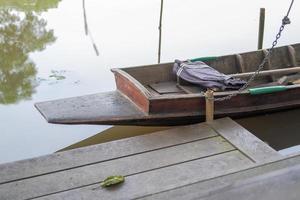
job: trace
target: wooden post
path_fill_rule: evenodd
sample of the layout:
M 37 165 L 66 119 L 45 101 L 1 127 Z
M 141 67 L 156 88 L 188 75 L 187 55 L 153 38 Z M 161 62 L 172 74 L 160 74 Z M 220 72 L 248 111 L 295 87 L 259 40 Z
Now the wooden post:
M 260 8 L 260 12 L 259 25 L 258 40 L 258 50 L 262 49 L 263 47 L 264 30 L 265 18 L 265 8 Z
M 208 89 L 205 94 L 206 104 L 206 121 L 207 123 L 211 123 L 214 119 L 214 91 L 210 89 Z
M 159 28 L 159 40 L 158 55 L 158 63 L 160 63 L 161 57 L 161 48 L 162 32 L 162 25 L 163 9 L 163 0 L 161 0 L 161 6 L 160 13 Z

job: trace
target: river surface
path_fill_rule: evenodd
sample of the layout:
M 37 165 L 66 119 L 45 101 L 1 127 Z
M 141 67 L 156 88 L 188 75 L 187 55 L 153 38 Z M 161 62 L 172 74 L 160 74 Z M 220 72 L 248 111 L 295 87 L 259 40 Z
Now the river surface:
M 48 124 L 33 106 L 35 102 L 107 91 L 115 89 L 114 78 L 109 68 L 157 63 L 158 28 L 160 5 L 160 0 L 114 0 L 108 1 L 84 0 L 0 0 L 0 163 L 13 161 L 51 153 L 64 148 L 106 130 L 110 126 L 73 126 Z M 162 55 L 161 62 L 205 56 L 221 55 L 254 50 L 257 48 L 258 19 L 260 7 L 266 7 L 266 18 L 264 46 L 269 47 L 287 10 L 289 1 L 257 0 L 250 1 L 230 0 L 224 1 L 170 0 L 165 2 L 163 20 Z M 239 122 L 254 131 L 260 132 L 262 138 L 266 140 L 278 138 L 275 148 L 286 148 L 287 144 L 279 144 L 282 139 L 282 135 L 293 135 L 299 131 L 299 110 L 273 115 L 268 122 L 278 126 L 265 125 L 266 118 L 260 117 L 245 119 Z M 278 45 L 284 45 L 300 42 L 300 5 L 296 2 L 291 14 L 292 24 L 286 28 Z M 300 144 L 299 136 L 297 140 L 293 139 L 293 145 Z M 268 130 L 265 136 L 263 130 Z M 277 125 L 282 122 L 284 126 Z

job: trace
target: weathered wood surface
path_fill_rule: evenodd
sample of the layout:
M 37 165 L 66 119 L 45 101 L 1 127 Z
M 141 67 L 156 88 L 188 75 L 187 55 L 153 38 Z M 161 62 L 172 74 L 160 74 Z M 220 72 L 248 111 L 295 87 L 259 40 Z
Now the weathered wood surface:
M 109 92 L 83 96 L 79 97 L 62 99 L 53 101 L 49 101 L 35 104 L 36 107 L 46 119 L 48 122 L 55 123 L 71 123 L 74 121 L 79 123 L 103 121 L 104 122 L 118 120 L 130 120 L 143 117 L 146 114 L 137 108 L 139 107 L 136 106 L 119 92 L 115 91 L 116 92 Z
M 209 90 L 206 91 L 205 96 L 205 100 L 206 104 L 205 109 L 206 123 L 212 123 L 214 119 L 214 91 L 209 89 Z
M 241 55 L 239 54 L 234 55 L 236 56 L 236 60 L 237 72 L 240 73 L 245 73 L 245 66 L 244 61 Z
M 175 129 L 157 132 L 152 134 L 144 135 L 136 137 L 124 139 L 87 147 L 72 150 L 65 152 L 61 152 L 36 158 L 0 165 L 0 184 L 17 180 L 60 171 L 84 166 L 90 164 L 94 164 L 106 161 L 107 160 L 119 158 L 159 149 L 181 144 L 192 142 L 207 138 L 213 137 L 219 135 L 205 124 L 195 124 L 197 125 L 184 126 Z
M 288 49 L 289 57 L 291 65 L 292 66 L 296 66 L 298 62 L 297 63 L 296 56 L 296 52 L 294 47 L 290 45 L 289 44 Z
M 34 198 L 43 199 L 126 199 L 139 198 L 171 190 L 232 173 L 252 167 L 261 161 L 261 157 L 252 156 L 256 153 L 265 153 L 270 155 L 270 151 L 265 151 L 267 145 L 263 143 L 259 145 L 254 149 L 246 149 L 241 145 L 235 145 L 238 137 L 233 138 L 234 142 L 229 138 L 225 139 L 222 135 L 233 131 L 227 126 L 231 126 L 237 129 L 244 129 L 228 119 L 214 121 L 212 125 L 202 124 L 180 127 L 147 135 L 139 136 L 120 140 L 75 150 L 60 153 L 29 160 L 21 161 L 14 163 L 0 165 L 0 199 L 10 200 L 14 199 L 30 199 Z M 122 175 L 126 177 L 125 183 L 110 189 L 102 189 L 99 183 L 109 175 Z M 249 132 L 239 130 L 245 138 Z M 221 134 L 220 127 L 225 127 Z M 252 143 L 258 140 L 247 140 Z
M 220 192 L 218 191 L 214 194 L 208 197 L 206 197 L 203 199 L 212 200 L 222 199 L 227 200 L 240 200 L 238 199 L 253 200 L 261 199 L 268 200 L 281 200 L 283 199 L 298 200 L 300 196 L 300 165 L 293 167 L 279 171 L 273 172 L 268 173 L 257 177 L 242 181 L 236 186 L 235 185 L 225 191 Z
M 148 171 L 156 170 L 170 166 L 188 162 L 192 160 L 201 160 L 201 158 L 215 155 L 234 150 L 232 146 L 220 138 L 213 138 L 205 140 L 171 147 L 166 149 L 162 149 L 141 154 L 134 155 L 82 167 L 59 172 L 42 176 L 36 177 L 32 179 L 27 179 L 9 183 L 2 186 L 0 184 L 0 194 L 3 194 L 4 199 L 12 199 L 31 198 L 64 191 L 93 184 L 98 184 L 100 181 L 113 174 L 126 176 L 130 176 L 137 174 L 144 173 Z M 245 164 L 253 163 L 248 159 L 244 159 Z M 211 170 L 209 166 L 203 173 L 207 173 Z
M 271 57 L 268 57 L 264 67 L 265 70 L 272 70 L 272 64 L 270 58 Z M 274 82 L 278 80 L 277 79 L 276 76 L 272 75 L 270 75 L 269 78 L 270 82 Z M 268 50 L 264 49 L 262 50 L 263 52 L 264 59 L 268 54 Z
M 171 62 L 170 63 L 154 64 L 153 65 L 139 66 L 132 67 L 132 66 L 126 68 L 122 68 L 122 69 L 133 77 L 139 82 L 144 85 L 149 85 L 154 83 L 161 82 L 161 80 L 168 81 L 175 81 L 176 79 L 176 75 L 172 73 L 169 72 L 173 70 L 172 69 L 174 64 L 175 63 Z
M 177 84 L 177 88 L 178 87 L 184 91 L 188 94 L 199 93 L 203 93 L 204 91 L 205 90 L 201 88 L 196 85 L 183 85 Z
M 271 70 L 265 70 L 260 72 L 258 76 L 262 76 L 279 75 L 291 74 L 300 72 L 300 67 L 298 66 L 293 66 L 295 67 L 286 68 Z M 248 73 L 231 74 L 230 76 L 238 78 L 244 78 L 252 76 L 256 72 L 246 72 Z
M 177 88 L 176 82 L 160 82 L 162 83 L 157 83 L 149 85 L 152 89 L 161 94 L 176 93 L 184 93 L 184 91 L 178 87 Z
M 128 99 L 121 95 L 114 95 L 107 99 L 103 98 L 103 94 L 101 94 L 64 99 L 41 103 L 37 103 L 36 106 L 48 122 L 52 123 L 69 124 L 86 124 L 135 125 L 182 125 L 203 122 L 205 118 L 204 114 L 205 102 L 203 94 L 199 93 L 195 94 L 184 94 L 160 96 L 156 96 L 151 99 L 150 113 L 148 114 L 140 110 Z M 247 92 L 232 98 L 231 101 L 215 102 L 215 110 L 216 118 L 225 117 L 225 116 L 234 117 L 247 116 L 256 114 L 281 110 L 295 108 L 300 106 L 300 87 L 285 91 L 267 94 L 255 95 L 251 95 Z M 215 92 L 216 98 L 233 93 L 231 92 Z
M 118 69 L 114 69 L 112 70 L 115 76 L 116 85 L 118 90 L 119 91 L 133 102 L 137 106 L 142 110 L 145 112 L 149 112 L 149 101 L 148 99 L 150 98 L 151 94 L 142 84 L 135 79 L 129 74 L 122 70 Z
M 281 155 L 276 151 L 259 139 L 252 134 L 247 130 L 241 127 L 240 125 L 233 121 L 228 118 L 224 118 L 219 120 L 214 121 L 211 125 L 215 130 L 217 132 L 226 139 L 237 148 L 248 156 L 255 162 L 261 162 L 259 163 L 274 161 L 272 160 L 277 160 L 281 158 Z
M 142 197 L 143 200 L 159 200 L 166 199 L 179 200 L 183 199 L 187 200 L 194 199 L 208 199 L 231 200 L 239 200 L 243 199 L 254 200 L 260 199 L 273 200 L 280 200 L 284 199 L 286 200 L 299 199 L 300 177 L 300 155 L 298 155 L 293 157 L 269 163 L 226 175 L 226 176 L 217 177 L 209 180 L 202 181 L 192 184 L 155 194 Z
M 126 180 L 124 184 L 117 188 L 110 190 L 100 188 L 98 184 L 80 188 L 52 195 L 41 199 L 71 199 L 75 200 L 84 199 L 133 199 L 171 189 L 173 188 L 191 184 L 198 181 L 208 179 L 225 174 L 244 169 L 253 164 L 250 160 L 238 151 L 230 152 L 193 161 L 188 162 L 151 171 L 126 177 Z

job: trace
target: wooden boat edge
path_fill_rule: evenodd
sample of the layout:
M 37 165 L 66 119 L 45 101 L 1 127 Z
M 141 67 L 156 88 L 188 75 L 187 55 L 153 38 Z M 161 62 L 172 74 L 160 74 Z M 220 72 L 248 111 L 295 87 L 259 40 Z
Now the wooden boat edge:
M 204 121 L 204 116 L 203 110 L 199 109 L 199 110 L 191 112 L 166 113 L 156 114 L 145 114 L 141 112 L 137 115 L 134 115 L 122 118 L 118 116 L 114 117 L 109 117 L 89 119 L 83 117 L 80 119 L 71 119 L 60 117 L 56 118 L 47 116 L 43 114 L 39 107 L 39 103 L 35 104 L 35 105 L 49 123 L 64 124 L 91 124 L 114 125 L 144 125 L 148 126 L 159 125 L 178 125 L 191 124 Z M 218 118 L 229 116 L 234 118 L 238 117 L 242 117 L 249 116 L 262 113 L 267 111 L 270 112 L 275 112 L 280 110 L 289 109 L 300 106 L 300 100 L 296 100 L 288 102 L 274 104 L 254 106 L 244 107 L 241 109 L 225 109 L 221 111 L 216 111 L 215 117 Z

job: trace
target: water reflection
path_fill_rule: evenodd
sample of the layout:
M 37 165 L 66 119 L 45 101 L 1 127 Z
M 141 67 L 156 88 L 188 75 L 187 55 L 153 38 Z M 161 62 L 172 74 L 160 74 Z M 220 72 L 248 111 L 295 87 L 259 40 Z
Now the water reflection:
M 52 8 L 57 8 L 58 5 L 61 0 L 0 0 L 0 8 L 7 8 L 14 9 L 19 11 L 28 12 L 43 12 L 47 11 Z
M 88 25 L 87 14 L 85 3 L 85 0 L 82 0 L 83 15 L 84 19 L 84 25 L 85 35 L 88 36 L 89 36 L 91 42 L 96 55 L 99 56 L 99 51 L 97 46 L 95 42 L 90 29 Z
M 37 86 L 36 79 L 37 70 L 34 62 L 29 58 L 29 54 L 36 51 L 43 51 L 47 45 L 53 43 L 56 39 L 52 30 L 46 30 L 47 22 L 40 16 L 40 12 L 44 11 L 57 6 L 60 0 L 38 0 L 34 1 L 24 0 L 23 1 L 17 0 L 13 1 L 0 1 L 0 104 L 12 104 L 24 99 L 29 99 L 35 91 L 35 87 Z

